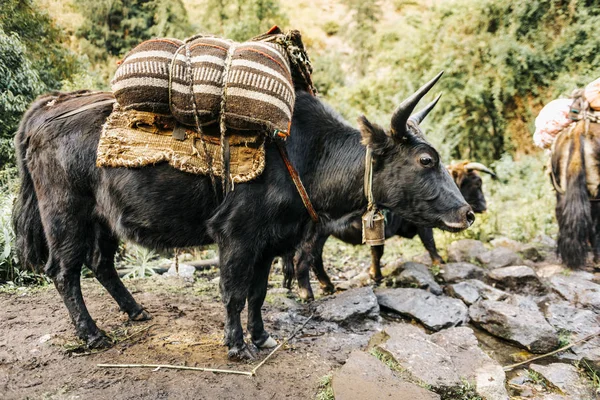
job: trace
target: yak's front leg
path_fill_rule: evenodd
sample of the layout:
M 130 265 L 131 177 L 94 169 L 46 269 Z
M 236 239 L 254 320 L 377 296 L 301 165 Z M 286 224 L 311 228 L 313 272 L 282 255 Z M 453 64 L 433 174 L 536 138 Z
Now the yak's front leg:
M 248 296 L 250 283 L 252 279 L 256 256 L 244 250 L 247 247 L 242 243 L 228 243 L 227 246 L 219 246 L 219 252 L 221 261 L 220 272 L 220 286 L 222 301 L 225 307 L 226 315 L 224 331 L 224 344 L 229 347 L 228 358 L 236 360 L 254 359 L 254 355 L 245 343 L 241 321 L 241 313 L 244 308 L 246 300 Z
M 433 229 L 425 227 L 418 227 L 417 231 L 420 239 L 426 249 L 430 255 L 432 261 L 432 265 L 440 265 L 444 263 L 444 261 L 437 251 L 437 250 L 433 234 Z
M 270 269 L 273 258 L 265 258 L 256 263 L 254 270 L 253 277 L 250 285 L 248 299 L 248 318 L 247 329 L 251 336 L 252 343 L 260 348 L 270 348 L 276 346 L 277 342 L 265 331 L 262 317 L 261 308 L 264 302 L 266 296 Z
M 381 259 L 384 253 L 384 245 L 377 245 L 375 246 L 371 246 L 371 256 L 372 260 L 371 265 L 369 269 L 369 274 L 371 278 L 375 283 L 379 283 L 383 278 L 381 271 Z

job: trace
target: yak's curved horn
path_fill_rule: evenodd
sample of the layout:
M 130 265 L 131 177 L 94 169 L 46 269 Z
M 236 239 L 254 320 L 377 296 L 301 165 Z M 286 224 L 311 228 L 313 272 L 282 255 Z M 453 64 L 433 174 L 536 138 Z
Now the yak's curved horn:
M 496 174 L 483 164 L 475 162 L 470 162 L 464 165 L 465 170 L 470 171 L 474 170 L 487 173 L 491 175 L 492 177 L 496 177 Z
M 416 123 L 417 125 L 421 123 L 438 102 L 442 95 L 441 92 L 435 99 L 424 108 L 417 113 L 412 116 L 408 119 Z
M 440 78 L 444 71 L 441 71 L 437 76 L 424 85 L 408 98 L 403 101 L 393 114 L 391 122 L 392 133 L 397 132 L 404 132 L 408 120 L 420 99 L 426 94 Z

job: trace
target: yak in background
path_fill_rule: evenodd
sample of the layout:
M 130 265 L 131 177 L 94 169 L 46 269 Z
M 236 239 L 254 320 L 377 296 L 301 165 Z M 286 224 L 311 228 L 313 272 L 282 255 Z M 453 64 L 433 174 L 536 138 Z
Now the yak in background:
M 298 250 L 282 257 L 284 279 L 283 286 L 291 290 L 292 283 L 295 277 L 298 283 L 298 294 L 304 300 L 313 300 L 314 296 L 310 283 L 309 270 L 313 270 L 319 282 L 323 294 L 332 294 L 336 289 L 325 270 L 322 252 L 330 234 L 347 243 L 354 245 L 362 245 L 362 230 L 361 221 L 358 217 L 349 225 L 332 232 L 322 232 L 313 240 L 301 244 Z M 482 188 L 482 180 L 477 171 L 487 173 L 494 177 L 495 173 L 483 164 L 468 161 L 464 161 L 447 166 L 449 172 L 467 202 L 475 213 L 484 213 L 487 209 L 487 204 Z M 444 261 L 437 251 L 432 227 L 421 226 L 395 214 L 386 212 L 385 238 L 396 236 L 413 239 L 417 234 L 428 252 L 434 265 L 441 265 Z M 377 283 L 383 279 L 381 272 L 381 260 L 384 253 L 384 245 L 371 246 L 371 264 L 369 268 L 369 274 L 372 280 Z M 427 114 L 421 115 L 423 119 Z M 429 110 L 433 107 L 424 109 Z

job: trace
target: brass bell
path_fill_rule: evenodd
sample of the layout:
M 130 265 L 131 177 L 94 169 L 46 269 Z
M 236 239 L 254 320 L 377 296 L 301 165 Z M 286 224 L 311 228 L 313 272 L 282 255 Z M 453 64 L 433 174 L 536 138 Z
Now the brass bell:
M 378 210 L 371 210 L 364 214 L 362 218 L 363 242 L 370 246 L 384 245 L 385 240 L 385 218 L 382 212 Z

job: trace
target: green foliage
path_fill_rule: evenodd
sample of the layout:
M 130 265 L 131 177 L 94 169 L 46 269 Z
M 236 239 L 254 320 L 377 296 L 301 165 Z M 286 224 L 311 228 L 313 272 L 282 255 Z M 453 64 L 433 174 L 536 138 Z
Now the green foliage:
M 426 100 L 441 91 L 445 94 L 430 118 L 431 138 L 436 145 L 450 149 L 449 156 L 488 162 L 499 159 L 504 153 L 533 152 L 531 137 L 535 117 L 543 104 L 589 82 L 600 75 L 600 42 L 597 38 L 600 19 L 598 3 L 587 1 L 534 0 L 516 3 L 509 0 L 456 0 L 429 7 L 403 8 L 400 20 L 378 30 L 369 43 L 375 46 L 365 78 L 329 92 L 328 96 L 346 115 L 362 113 L 386 120 L 397 103 L 441 70 L 445 70 L 445 76 Z M 398 26 L 402 26 L 402 32 L 398 34 Z M 351 54 L 352 63 L 357 55 Z
M 61 88 L 61 82 L 69 79 L 71 75 L 77 71 L 79 67 L 77 56 L 67 48 L 68 38 L 47 13 L 40 8 L 33 0 L 1 0 L 0 5 L 0 26 L 7 35 L 15 35 L 26 49 L 26 56 L 31 62 L 31 66 L 37 73 L 46 90 L 56 90 Z
M 12 139 L 22 114 L 27 108 L 30 102 L 46 88 L 31 62 L 27 57 L 25 47 L 15 33 L 8 34 L 0 27 L 0 73 L 0 169 L 5 165 L 14 163 L 14 151 Z
M 22 114 L 34 98 L 43 92 L 60 88 L 62 81 L 68 79 L 78 68 L 77 57 L 62 44 L 67 39 L 46 13 L 39 10 L 31 0 L 3 0 L 0 4 L 0 169 L 7 165 L 14 165 L 14 152 L 12 140 Z
M 376 25 L 380 18 L 381 10 L 378 0 L 343 0 L 352 14 L 352 19 L 353 23 L 347 28 L 346 35 L 354 51 L 352 55 L 353 62 L 352 64 L 360 76 L 364 76 L 367 70 L 369 60 L 373 53 L 375 43 L 374 38 L 376 30 Z
M 316 396 L 316 400 L 334 400 L 334 395 L 332 387 L 332 374 L 328 374 L 320 378 L 319 385 L 319 389 Z
M 127 251 L 124 258 L 124 264 L 131 266 L 131 270 L 123 278 L 143 278 L 147 276 L 155 275 L 155 272 L 152 266 L 152 261 L 156 259 L 157 255 L 154 251 L 135 244 L 127 247 Z
M 191 34 L 192 30 L 187 18 L 187 13 L 181 0 L 75 0 L 76 9 L 84 16 L 84 22 L 75 33 L 79 38 L 84 40 L 83 47 L 90 52 L 90 59 L 94 62 L 105 60 L 110 56 L 120 57 L 141 42 L 154 37 L 175 37 L 182 38 Z M 85 44 L 91 44 L 91 48 Z
M 15 269 L 16 263 L 16 259 L 13 248 L 14 238 L 14 233 L 12 229 L 11 218 L 11 213 L 12 205 L 16 196 L 14 187 L 16 182 L 15 175 L 16 171 L 7 169 L 0 172 L 0 282 L 5 281 L 10 281 L 14 279 L 16 275 Z
M 320 95 L 327 96 L 337 87 L 344 85 L 344 78 L 345 74 L 341 64 L 341 57 L 335 53 L 317 53 L 311 59 L 313 70 L 312 78 L 315 85 L 318 89 Z
M 579 362 L 578 367 L 583 370 L 584 374 L 590 379 L 592 387 L 596 395 L 600 394 L 600 376 L 597 369 L 590 365 L 585 359 Z
M 323 26 L 323 30 L 328 36 L 332 36 L 337 34 L 340 30 L 340 26 L 338 22 L 336 21 L 330 20 L 332 21 L 327 21 Z
M 288 22 L 287 17 L 282 11 L 278 0 L 236 0 L 232 1 L 216 0 L 207 0 L 205 4 L 206 11 L 203 15 L 203 28 L 211 33 L 238 41 L 244 41 L 267 31 L 275 24 L 283 28 Z
M 0 285 L 2 290 L 13 288 L 16 286 L 35 285 L 45 285 L 49 282 L 43 275 L 19 268 L 14 246 L 14 242 L 15 236 L 12 227 L 11 214 L 13 205 L 18 188 L 18 181 L 16 168 L 7 168 L 0 171 Z

